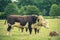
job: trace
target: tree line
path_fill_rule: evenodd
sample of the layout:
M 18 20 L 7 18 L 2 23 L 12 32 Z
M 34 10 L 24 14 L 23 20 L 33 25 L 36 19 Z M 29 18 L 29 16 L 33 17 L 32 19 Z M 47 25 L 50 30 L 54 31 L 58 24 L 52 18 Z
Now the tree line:
M 2 18 L 3 16 L 3 18 L 7 15 L 11 14 L 22 15 L 38 15 L 51 16 L 60 16 L 60 0 L 18 0 L 13 2 L 10 0 L 0 0 L 0 10 L 1 14 L 0 12 L 0 18 Z

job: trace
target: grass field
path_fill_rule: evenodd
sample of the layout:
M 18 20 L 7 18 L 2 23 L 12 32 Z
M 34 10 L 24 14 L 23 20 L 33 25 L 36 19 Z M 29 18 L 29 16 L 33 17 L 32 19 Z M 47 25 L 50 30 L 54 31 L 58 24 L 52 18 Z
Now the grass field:
M 12 36 L 9 36 L 5 34 L 7 33 L 6 30 L 7 27 L 4 27 L 4 20 L 0 20 L 0 40 L 60 40 L 60 19 L 47 19 L 49 22 L 49 29 L 47 29 L 43 27 L 41 29 L 39 34 L 38 32 L 35 36 L 34 31 L 34 29 L 31 35 L 30 36 L 29 32 L 25 32 L 25 30 L 23 33 L 19 32 L 17 28 L 14 28 L 12 31 Z M 57 36 L 53 37 L 49 36 L 49 34 L 51 31 L 55 31 L 59 32 L 59 36 Z

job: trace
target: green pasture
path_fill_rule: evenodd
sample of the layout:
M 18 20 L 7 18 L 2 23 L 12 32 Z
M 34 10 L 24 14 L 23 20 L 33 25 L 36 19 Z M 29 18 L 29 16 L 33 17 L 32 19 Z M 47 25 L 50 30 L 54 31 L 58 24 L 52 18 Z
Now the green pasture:
M 18 31 L 18 28 L 14 27 L 16 28 L 12 29 L 12 35 L 10 36 L 5 34 L 8 32 L 6 31 L 7 27 L 8 26 L 4 27 L 4 21 L 6 20 L 0 20 L 0 40 L 60 40 L 60 19 L 47 19 L 49 22 L 49 29 L 47 29 L 43 27 L 39 30 L 41 31 L 35 35 L 34 32 L 34 30 L 33 30 L 31 35 L 30 36 L 29 31 L 27 32 L 26 33 L 24 29 L 24 32 L 22 32 Z M 59 36 L 52 37 L 48 35 L 50 34 L 49 33 L 52 31 L 57 31 L 59 34 Z

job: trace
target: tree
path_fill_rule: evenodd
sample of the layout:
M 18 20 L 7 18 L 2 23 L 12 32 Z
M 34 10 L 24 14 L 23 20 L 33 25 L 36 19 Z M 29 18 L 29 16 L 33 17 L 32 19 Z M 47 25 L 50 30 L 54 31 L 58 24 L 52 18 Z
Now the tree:
M 32 0 L 18 0 L 18 7 L 24 6 L 27 5 L 32 5 L 33 1 L 32 3 Z
M 0 12 L 3 12 L 5 7 L 10 3 L 11 3 L 11 0 L 0 0 Z
M 51 9 L 49 15 L 52 16 L 60 16 L 60 6 L 56 4 L 53 4 L 51 7 Z
M 10 4 L 6 6 L 5 11 L 4 10 L 5 15 L 14 14 L 18 14 L 18 6 L 15 4 L 14 3 L 10 3 Z
M 20 12 L 23 16 L 24 14 L 27 15 L 33 15 L 31 14 L 39 15 L 40 12 L 41 14 L 41 12 L 36 6 L 32 5 L 28 5 L 26 6 L 21 6 L 20 11 Z
M 47 12 L 45 8 L 42 12 L 42 16 L 43 14 L 45 16 Z
M 45 8 L 46 12 L 46 15 L 49 15 L 49 12 L 52 4 L 60 4 L 60 0 L 18 0 L 18 5 L 19 7 L 27 5 L 34 5 L 37 6 L 42 12 Z

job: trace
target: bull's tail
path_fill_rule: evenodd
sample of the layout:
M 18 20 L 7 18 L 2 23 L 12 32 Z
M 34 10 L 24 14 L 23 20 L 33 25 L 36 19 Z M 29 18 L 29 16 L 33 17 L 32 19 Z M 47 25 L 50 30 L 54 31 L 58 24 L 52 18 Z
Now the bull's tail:
M 5 20 L 4 25 L 5 28 L 6 26 L 7 20 Z
M 6 21 L 5 19 L 4 25 L 6 25 Z

